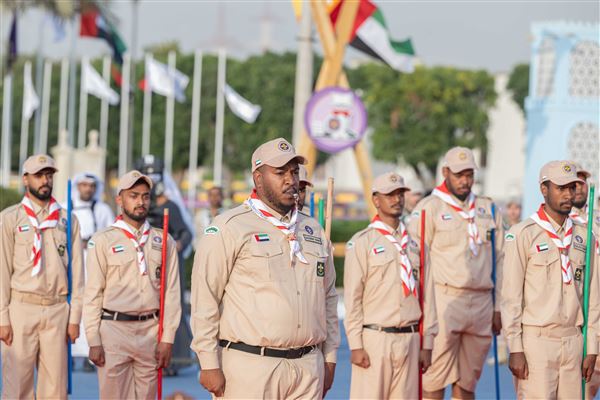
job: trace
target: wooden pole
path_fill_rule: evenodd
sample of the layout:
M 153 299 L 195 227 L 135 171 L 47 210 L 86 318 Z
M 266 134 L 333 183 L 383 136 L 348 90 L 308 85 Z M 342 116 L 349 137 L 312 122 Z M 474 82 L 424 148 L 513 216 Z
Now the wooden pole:
M 169 216 L 169 212 L 168 208 L 164 208 L 163 221 L 162 243 L 161 260 L 162 264 L 161 269 L 160 286 L 159 321 L 157 347 L 160 343 L 162 338 L 163 331 L 165 299 L 167 256 L 168 238 Z M 162 368 L 158 368 L 158 380 L 157 399 L 162 400 Z
M 420 216 L 420 250 L 419 291 L 419 303 L 421 311 L 421 317 L 419 323 L 419 336 L 420 350 L 423 350 L 423 343 L 424 331 L 423 327 L 424 321 L 424 290 L 425 268 L 425 259 L 426 261 L 425 252 L 425 225 L 426 211 L 423 209 Z M 423 395 L 422 378 L 423 374 L 421 366 L 419 364 L 418 396 L 418 399 L 423 399 Z
M 325 232 L 328 239 L 330 239 L 331 235 L 332 221 L 333 204 L 334 200 L 333 196 L 334 186 L 334 177 L 330 177 L 328 180 L 328 185 L 326 209 L 325 220 Z

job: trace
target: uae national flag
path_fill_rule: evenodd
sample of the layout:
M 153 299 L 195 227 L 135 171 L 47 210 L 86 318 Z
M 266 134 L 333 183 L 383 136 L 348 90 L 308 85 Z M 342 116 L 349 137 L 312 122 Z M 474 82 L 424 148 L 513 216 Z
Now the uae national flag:
M 123 62 L 123 54 L 127 48 L 116 30 L 112 25 L 101 13 L 97 8 L 91 8 L 81 12 L 80 36 L 84 36 L 98 38 L 106 40 L 113 52 L 113 58 L 120 66 Z
M 398 71 L 409 73 L 413 72 L 415 53 L 410 39 L 402 41 L 396 41 L 391 38 L 382 13 L 370 0 L 359 0 L 360 2 L 353 28 L 350 37 L 349 44 L 356 49 L 382 61 Z M 329 9 L 330 18 L 334 27 L 338 19 L 341 8 L 345 0 L 334 0 Z

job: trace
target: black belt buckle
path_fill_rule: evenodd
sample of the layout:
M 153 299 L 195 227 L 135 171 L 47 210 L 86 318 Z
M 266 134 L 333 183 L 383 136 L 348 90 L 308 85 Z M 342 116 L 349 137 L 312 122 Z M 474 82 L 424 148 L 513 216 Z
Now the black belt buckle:
M 290 349 L 288 350 L 285 358 L 291 359 L 295 359 L 300 358 L 304 355 L 304 352 L 305 348 L 300 348 L 296 349 Z

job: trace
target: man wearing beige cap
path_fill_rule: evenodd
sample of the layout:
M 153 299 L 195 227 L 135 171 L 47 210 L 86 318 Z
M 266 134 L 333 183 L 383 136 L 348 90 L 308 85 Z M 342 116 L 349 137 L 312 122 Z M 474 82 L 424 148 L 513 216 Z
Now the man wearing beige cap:
M 424 303 L 423 350 L 420 350 L 419 321 L 422 315 L 419 299 L 419 272 L 421 268 L 419 246 L 409 235 L 400 219 L 403 209 L 405 192 L 410 190 L 404 183 L 404 179 L 396 173 L 385 173 L 373 181 L 372 200 L 378 212 L 367 228 L 355 234 L 347 244 L 344 268 L 344 301 L 346 309 L 345 327 L 351 352 L 352 372 L 350 398 L 379 399 L 418 399 L 419 368 L 425 372 L 431 364 L 431 354 L 434 338 L 437 333 L 437 320 L 432 277 L 427 268 L 423 293 Z
M 75 342 L 79 335 L 79 324 L 81 319 L 83 279 L 82 245 L 77 218 L 72 216 L 72 281 L 70 306 L 67 301 L 68 291 L 67 213 L 52 196 L 54 174 L 57 170 L 53 158 L 43 154 L 29 157 L 23 165 L 23 183 L 26 189 L 26 194 L 21 202 L 0 212 L 1 247 L 0 256 L 0 333 L 2 360 L 2 398 L 9 399 L 39 398 L 44 399 L 65 399 L 67 395 L 67 341 Z M 34 396 L 34 368 L 37 368 L 37 385 Z
M 304 165 L 299 165 L 299 183 L 298 202 L 297 206 L 299 211 L 302 211 L 305 204 L 306 196 L 308 187 L 313 187 L 313 184 L 308 180 L 308 176 L 306 168 Z
M 430 251 L 431 273 L 433 275 L 437 314 L 439 318 L 439 333 L 434 340 L 432 365 L 423 377 L 424 398 L 443 399 L 445 386 L 452 384 L 452 398 L 473 399 L 477 382 L 480 376 L 491 341 L 491 333 L 498 334 L 501 328 L 498 300 L 493 306 L 492 290 L 499 297 L 499 284 L 495 289 L 492 277 L 492 259 L 491 234 L 495 231 L 496 247 L 496 263 L 498 282 L 501 276 L 502 266 L 503 227 L 500 214 L 492 215 L 492 199 L 477 196 L 471 191 L 476 165 L 471 150 L 461 147 L 454 147 L 446 153 L 442 170 L 444 182 L 433 190 L 432 194 L 417 204 L 409 225 L 409 233 L 418 243 L 421 236 L 420 222 L 422 209 L 426 211 L 425 230 L 425 242 Z
M 296 202 L 299 185 L 299 165 L 306 162 L 285 139 L 280 138 L 261 144 L 252 155 L 252 171 L 255 188 L 244 204 L 220 215 L 205 230 L 195 256 L 192 277 L 192 307 L 191 324 L 194 337 L 191 348 L 197 353 L 201 367 L 200 383 L 215 396 L 230 398 L 321 398 L 332 385 L 339 342 L 335 274 L 331 249 L 319 222 L 297 211 Z
M 169 367 L 174 338 L 181 316 L 180 291 L 177 252 L 175 241 L 169 235 L 167 243 L 163 243 L 162 230 L 151 227 L 147 220 L 152 180 L 134 169 L 121 177 L 118 184 L 116 201 L 123 212 L 111 226 L 93 235 L 87 246 L 87 280 L 85 288 L 83 316 L 87 339 L 90 346 L 89 358 L 97 367 L 101 399 L 155 399 L 157 390 L 157 369 Z M 166 268 L 164 315 L 162 342 L 157 343 L 162 268 Z M 162 265 L 162 247 L 167 246 L 167 265 Z
M 591 277 L 587 329 L 587 357 L 582 360 L 583 340 L 581 330 L 583 323 L 583 288 L 587 240 L 585 226 L 569 217 L 573 202 L 576 183 L 581 181 L 577 176 L 575 165 L 567 161 L 552 161 L 542 167 L 539 180 L 544 202 L 535 213 L 522 222 L 512 227 L 506 235 L 504 269 L 501 303 L 503 326 L 510 352 L 509 367 L 514 376 L 518 399 L 581 399 L 581 385 L 582 377 L 589 382 L 593 373 L 598 349 L 598 327 L 600 311 L 598 273 L 598 257 L 592 257 L 589 273 Z

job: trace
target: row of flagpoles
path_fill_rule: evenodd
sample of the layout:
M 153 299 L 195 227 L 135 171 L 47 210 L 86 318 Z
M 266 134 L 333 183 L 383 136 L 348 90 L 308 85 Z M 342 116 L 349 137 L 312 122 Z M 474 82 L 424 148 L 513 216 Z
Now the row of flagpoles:
M 119 149 L 118 173 L 123 175 L 128 167 L 127 151 L 129 147 L 129 96 L 132 85 L 130 81 L 130 58 L 126 53 L 123 58 L 122 70 L 121 93 L 117 93 L 110 85 L 111 65 L 111 58 L 107 56 L 103 59 L 101 75 L 91 64 L 88 57 L 82 57 L 81 64 L 77 147 L 82 148 L 86 146 L 87 118 L 87 96 L 91 95 L 101 99 L 99 135 L 99 145 L 106 150 L 109 106 L 120 106 Z M 185 91 L 190 81 L 188 76 L 176 69 L 176 53 L 172 51 L 168 56 L 168 63 L 164 64 L 156 61 L 150 53 L 145 56 L 145 69 L 141 151 L 143 155 L 150 153 L 152 102 L 152 93 L 167 97 L 164 154 L 165 167 L 169 172 L 172 168 L 173 149 L 174 101 L 185 102 Z M 28 60 L 24 65 L 23 94 L 19 162 L 21 166 L 29 154 L 48 152 L 48 122 L 52 69 L 52 63 L 47 60 L 44 64 L 44 69 L 41 99 L 34 89 L 31 64 Z M 226 103 L 234 114 L 248 123 L 254 123 L 262 108 L 245 99 L 226 83 L 226 53 L 221 49 L 218 54 L 217 99 L 215 142 L 214 173 L 215 184 L 222 184 L 222 160 L 224 117 L 224 104 Z M 196 170 L 198 165 L 198 154 L 202 69 L 202 52 L 196 50 L 194 60 L 191 121 L 190 134 L 190 159 L 189 163 L 190 183 L 190 195 L 195 193 L 197 182 Z M 59 131 L 67 128 L 68 83 L 70 63 L 65 59 L 61 64 L 59 104 Z M 29 150 L 29 121 L 35 113 L 40 113 L 41 117 L 40 137 L 35 139 L 36 148 Z M 10 150 L 3 152 L 3 174 L 2 185 L 7 186 L 10 163 Z M 12 95 L 5 94 L 3 124 L 7 124 L 10 117 Z M 2 139 L 10 141 L 9 130 L 7 126 Z M 5 93 L 8 86 L 5 78 Z

